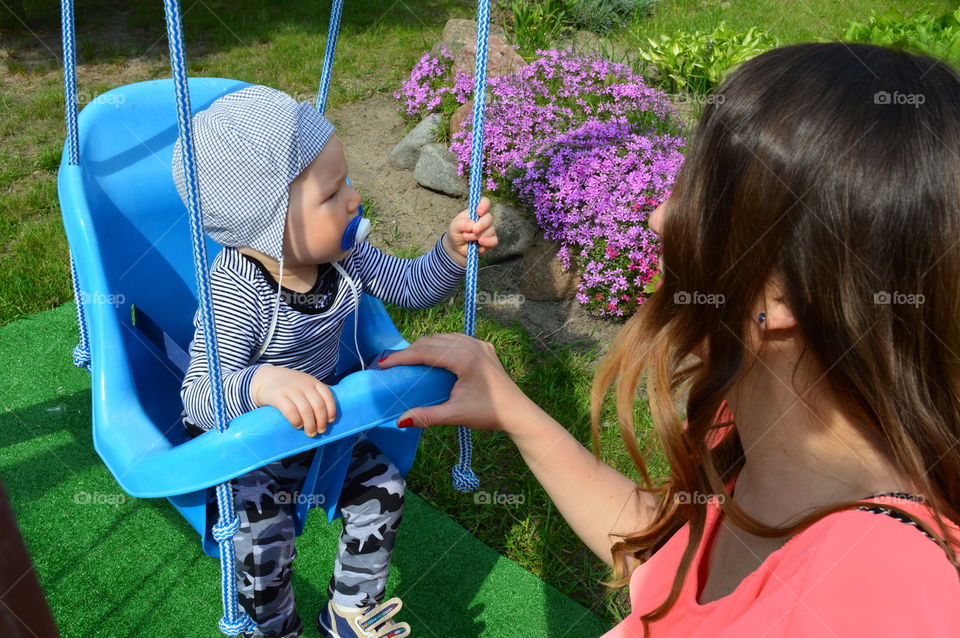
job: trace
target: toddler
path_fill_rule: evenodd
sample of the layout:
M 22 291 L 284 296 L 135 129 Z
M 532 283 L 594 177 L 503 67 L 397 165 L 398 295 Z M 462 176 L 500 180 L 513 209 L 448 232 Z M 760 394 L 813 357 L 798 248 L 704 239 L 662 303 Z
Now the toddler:
M 311 105 L 264 86 L 252 86 L 222 97 L 193 118 L 198 186 L 206 232 L 224 247 L 210 266 L 210 282 L 228 420 L 263 405 L 273 405 L 308 436 L 322 434 L 337 415 L 332 392 L 341 332 L 362 291 L 406 308 L 425 308 L 445 300 L 464 277 L 468 241 L 478 241 L 481 254 L 498 243 L 488 198 L 481 198 L 476 223 L 462 210 L 429 252 L 410 260 L 382 253 L 365 241 L 370 225 L 363 215 L 360 195 L 349 183 L 343 149 L 332 124 Z M 396 597 L 383 601 L 390 559 L 403 510 L 405 481 L 395 466 L 369 439 L 359 437 L 339 499 L 344 524 L 328 593 L 328 603 L 315 620 L 323 637 L 407 638 L 411 627 L 392 619 L 403 603 Z M 295 557 L 294 504 L 284 496 L 299 492 L 316 450 L 310 450 L 239 476 L 231 483 L 241 526 L 235 537 L 239 602 L 258 625 L 246 638 L 301 636 L 303 625 L 295 610 L 290 567 Z M 181 388 L 185 426 L 192 437 L 214 428 L 204 337 L 198 310 L 188 369 Z M 182 200 L 187 201 L 179 139 L 174 147 L 173 173 Z

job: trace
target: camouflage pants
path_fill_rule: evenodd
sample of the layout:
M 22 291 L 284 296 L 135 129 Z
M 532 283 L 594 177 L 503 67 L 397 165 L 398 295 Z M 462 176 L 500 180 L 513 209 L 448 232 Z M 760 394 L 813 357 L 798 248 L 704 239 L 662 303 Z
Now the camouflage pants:
M 291 566 L 295 556 L 294 506 L 289 495 L 298 494 L 311 463 L 315 450 L 309 450 L 238 477 L 232 483 L 236 509 L 241 521 L 240 529 L 234 537 L 237 559 L 238 601 L 258 625 L 253 638 L 300 636 L 302 624 L 296 612 L 291 580 Z M 359 606 L 382 601 L 397 530 L 402 518 L 404 499 L 405 481 L 391 461 L 371 442 L 361 437 L 355 446 L 339 503 L 344 519 L 332 577 L 328 585 L 328 596 L 340 605 Z

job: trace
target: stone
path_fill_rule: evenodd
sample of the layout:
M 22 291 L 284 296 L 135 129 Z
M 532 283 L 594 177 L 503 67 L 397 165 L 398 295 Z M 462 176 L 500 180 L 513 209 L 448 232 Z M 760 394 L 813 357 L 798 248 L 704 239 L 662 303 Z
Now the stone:
M 473 99 L 471 99 L 461 106 L 452 114 L 450 122 L 450 133 L 451 139 L 456 132 L 458 132 L 464 128 L 463 121 L 472 111 L 474 107 Z
M 450 152 L 445 144 L 439 143 L 431 143 L 423 146 L 418 159 L 414 168 L 414 178 L 417 183 L 429 189 L 455 197 L 461 197 L 468 194 L 468 181 L 457 174 L 457 165 L 455 156 Z
M 423 120 L 394 147 L 389 155 L 388 160 L 391 165 L 399 169 L 414 169 L 423 146 L 436 141 L 436 135 L 435 130 L 441 122 L 441 115 L 436 113 L 430 115 Z
M 590 53 L 602 53 L 604 48 L 602 39 L 594 33 L 588 30 L 579 30 L 567 37 L 560 40 L 556 48 L 559 49 L 572 49 L 574 52 L 583 54 Z
M 547 301 L 571 299 L 575 296 L 581 275 L 575 267 L 566 272 L 556 257 L 560 247 L 559 241 L 545 239 L 538 231 L 533 240 L 532 245 L 523 257 L 521 265 L 521 292 L 527 300 Z
M 538 230 L 538 225 L 531 214 L 500 202 L 493 202 L 490 211 L 494 218 L 499 243 L 496 248 L 484 254 L 487 263 L 499 263 L 517 257 L 521 257 L 528 254 Z
M 511 47 L 498 37 L 490 37 L 488 43 L 486 77 L 491 78 L 516 72 L 526 64 L 525 60 Z M 475 69 L 476 43 L 468 43 L 456 54 L 453 64 L 453 73 L 461 72 L 473 75 Z
M 448 47 L 454 57 L 468 42 L 476 43 L 476 21 L 468 19 L 450 19 L 445 24 L 441 40 L 438 44 Z M 494 24 L 490 24 L 489 27 L 488 35 L 502 39 L 506 38 L 505 32 L 501 26 Z

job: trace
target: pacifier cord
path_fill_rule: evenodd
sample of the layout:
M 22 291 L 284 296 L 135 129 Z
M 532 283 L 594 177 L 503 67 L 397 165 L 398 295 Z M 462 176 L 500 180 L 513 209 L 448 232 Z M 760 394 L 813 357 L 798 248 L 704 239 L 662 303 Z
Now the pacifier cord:
M 333 267 L 344 277 L 351 289 L 354 299 L 354 341 L 355 347 L 361 366 L 361 370 L 365 370 L 365 365 L 358 344 L 359 295 L 356 284 L 338 262 L 332 262 Z M 281 255 L 279 263 L 278 291 L 273 315 L 265 341 L 249 364 L 251 365 L 261 358 L 268 346 L 273 336 L 277 322 L 282 291 L 283 267 L 283 256 Z
M 345 270 L 341 266 L 338 261 L 330 262 L 334 267 L 344 278 L 350 287 L 352 291 L 354 299 L 354 339 L 355 347 L 361 366 L 361 370 L 365 370 L 365 366 L 362 355 L 359 348 L 358 341 L 359 296 L 356 284 Z
M 265 340 L 253 358 L 247 365 L 251 365 L 260 359 L 265 352 L 273 336 L 277 324 L 280 302 L 282 291 L 283 265 L 283 258 L 282 252 L 279 261 L 279 275 L 277 296 L 273 314 Z

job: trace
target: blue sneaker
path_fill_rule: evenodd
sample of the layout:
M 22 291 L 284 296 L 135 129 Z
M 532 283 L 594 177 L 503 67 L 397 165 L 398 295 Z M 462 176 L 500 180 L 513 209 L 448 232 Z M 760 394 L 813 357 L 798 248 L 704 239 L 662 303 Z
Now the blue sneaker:
M 349 611 L 340 606 L 336 606 L 331 600 L 319 614 L 316 623 L 321 635 L 325 638 L 406 638 L 410 635 L 410 626 L 406 622 L 396 623 L 391 619 L 402 607 L 401 598 L 395 597 L 381 603 Z

